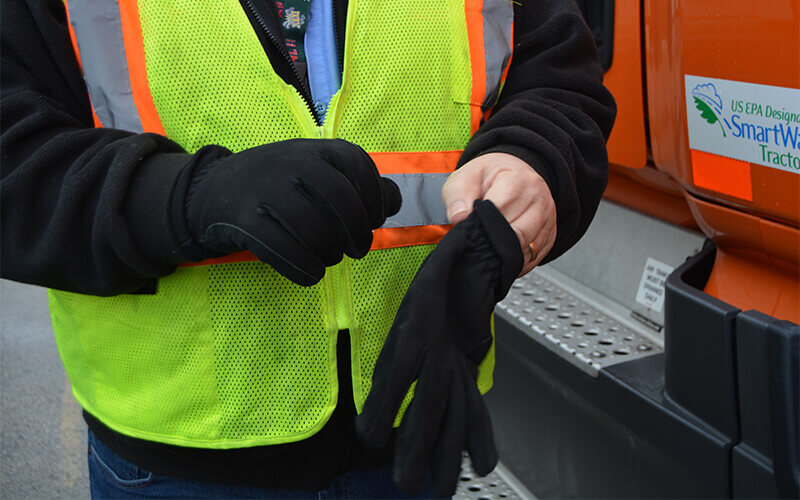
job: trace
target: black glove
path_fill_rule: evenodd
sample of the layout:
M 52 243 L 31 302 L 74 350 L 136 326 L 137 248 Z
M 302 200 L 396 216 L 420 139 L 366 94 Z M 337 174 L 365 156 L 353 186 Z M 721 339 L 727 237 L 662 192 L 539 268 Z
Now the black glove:
M 398 186 L 389 179 L 380 177 L 374 162 L 362 148 L 343 140 L 294 139 L 260 146 L 188 169 L 174 202 L 185 217 L 185 225 L 195 257 L 206 258 L 247 250 L 287 278 L 300 285 L 312 285 L 322 278 L 326 268 L 341 261 L 343 253 L 358 259 L 367 254 L 372 242 L 372 230 L 381 226 L 387 218 L 399 211 L 401 201 Z
M 411 493 L 419 493 L 430 472 L 434 495 L 452 496 L 459 476 L 463 450 L 468 450 L 476 474 L 486 475 L 495 467 L 497 459 L 489 415 L 476 383 L 478 366 L 491 346 L 490 317 L 496 303 L 504 297 L 523 266 L 523 256 L 516 234 L 491 201 L 476 201 L 471 215 L 449 231 L 421 266 L 404 297 L 374 370 L 372 387 L 357 423 L 358 435 L 370 446 L 384 446 L 390 438 L 395 416 L 412 383 L 417 381 L 413 398 L 399 428 L 395 445 L 393 476 L 397 486 Z

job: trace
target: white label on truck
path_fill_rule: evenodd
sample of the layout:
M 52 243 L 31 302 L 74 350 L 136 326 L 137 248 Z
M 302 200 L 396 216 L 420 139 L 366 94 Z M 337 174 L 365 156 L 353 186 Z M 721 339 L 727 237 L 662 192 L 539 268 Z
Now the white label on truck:
M 661 312 L 663 308 L 665 292 L 664 286 L 667 276 L 673 271 L 672 267 L 657 260 L 652 258 L 648 258 L 642 275 L 636 297 L 637 302 L 656 312 Z
M 690 148 L 739 160 L 800 174 L 800 89 L 771 86 L 689 75 L 685 75 L 685 86 L 688 132 Z

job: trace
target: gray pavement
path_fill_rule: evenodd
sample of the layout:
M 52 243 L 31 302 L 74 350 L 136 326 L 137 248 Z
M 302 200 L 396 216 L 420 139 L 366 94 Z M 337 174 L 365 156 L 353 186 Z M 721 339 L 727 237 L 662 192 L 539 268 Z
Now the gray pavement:
M 0 280 L 0 499 L 81 499 L 89 497 L 86 463 L 86 433 L 79 406 L 72 396 L 64 370 L 57 351 L 48 312 L 45 289 Z

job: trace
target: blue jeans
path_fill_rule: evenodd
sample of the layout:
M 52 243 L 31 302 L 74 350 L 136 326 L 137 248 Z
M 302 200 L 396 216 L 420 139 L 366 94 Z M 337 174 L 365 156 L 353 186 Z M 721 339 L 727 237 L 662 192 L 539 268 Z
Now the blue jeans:
M 162 476 L 143 469 L 125 460 L 102 443 L 93 433 L 89 432 L 88 443 L 88 461 L 91 495 L 93 499 L 122 498 L 215 498 L 236 499 L 240 498 L 283 499 L 326 499 L 341 498 L 354 499 L 359 498 L 390 499 L 430 498 L 431 494 L 428 490 L 416 497 L 406 495 L 396 488 L 392 480 L 391 467 L 351 471 L 335 479 L 329 488 L 318 492 L 295 490 L 278 490 L 202 482 Z

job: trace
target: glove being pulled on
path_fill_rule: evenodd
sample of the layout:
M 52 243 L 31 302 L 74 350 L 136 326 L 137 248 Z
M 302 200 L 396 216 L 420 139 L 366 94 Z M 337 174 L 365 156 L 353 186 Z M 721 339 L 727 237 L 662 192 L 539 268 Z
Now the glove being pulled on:
M 411 493 L 419 493 L 430 473 L 434 494 L 447 497 L 454 493 L 460 470 L 463 450 L 469 452 L 475 472 L 483 476 L 492 471 L 497 460 L 489 414 L 476 383 L 478 367 L 491 345 L 490 317 L 496 303 L 504 297 L 523 266 L 523 257 L 517 237 L 504 217 L 491 201 L 477 200 L 471 215 L 451 229 L 423 263 L 403 299 L 375 367 L 371 389 L 357 423 L 358 434 L 368 446 L 383 446 L 389 441 L 396 415 L 412 383 L 416 380 L 414 395 L 396 435 L 393 476 L 397 486 Z
M 381 226 L 387 218 L 399 211 L 401 201 L 398 187 L 390 180 L 380 176 L 373 161 L 362 148 L 343 140 L 315 139 L 295 139 L 258 146 L 214 161 L 193 165 L 182 174 L 182 185 L 173 201 L 174 211 L 184 215 L 184 225 L 194 257 L 209 258 L 246 250 L 287 278 L 300 285 L 313 285 L 323 277 L 325 268 L 340 262 L 344 254 L 357 259 L 366 255 L 372 243 L 372 230 Z

